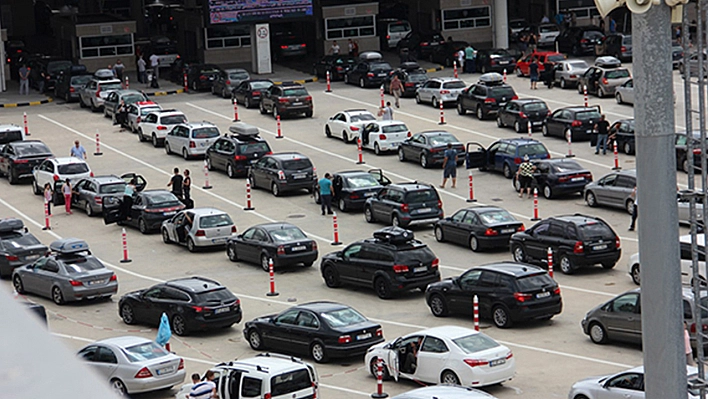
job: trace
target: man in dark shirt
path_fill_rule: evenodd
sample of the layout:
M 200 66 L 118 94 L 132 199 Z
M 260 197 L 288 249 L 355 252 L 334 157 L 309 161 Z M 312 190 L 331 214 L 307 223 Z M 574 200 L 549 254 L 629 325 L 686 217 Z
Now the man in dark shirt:
M 602 146 L 603 155 L 607 154 L 606 153 L 607 142 L 609 130 L 610 125 L 606 118 L 604 114 L 603 114 L 598 122 L 594 125 L 594 129 L 597 133 L 597 138 L 595 155 L 599 153 L 600 146 Z
M 452 144 L 448 142 L 447 147 L 444 153 L 443 168 L 443 179 L 442 183 L 440 187 L 444 189 L 448 178 L 452 178 L 452 188 L 456 188 L 456 179 L 457 157 L 457 151 L 452 148 Z
M 174 168 L 174 174 L 170 180 L 167 186 L 172 188 L 171 192 L 181 200 L 183 199 L 183 177 L 180 175 L 179 168 Z

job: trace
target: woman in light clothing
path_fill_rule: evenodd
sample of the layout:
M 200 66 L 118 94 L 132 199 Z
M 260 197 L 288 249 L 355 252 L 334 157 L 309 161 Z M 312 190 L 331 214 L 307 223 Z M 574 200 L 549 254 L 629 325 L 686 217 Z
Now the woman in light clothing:
M 70 179 L 67 178 L 62 186 L 62 192 L 64 196 L 65 204 L 65 210 L 67 214 L 72 214 L 71 208 L 72 190 L 72 186 L 70 182 Z
M 47 213 L 48 216 L 51 216 L 51 206 L 53 195 L 53 191 L 50 183 L 45 183 L 44 188 L 44 200 L 46 205 Z

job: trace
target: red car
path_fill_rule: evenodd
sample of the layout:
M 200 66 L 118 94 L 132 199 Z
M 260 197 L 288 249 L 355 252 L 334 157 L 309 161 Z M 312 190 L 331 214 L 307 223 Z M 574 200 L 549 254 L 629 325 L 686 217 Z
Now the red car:
M 529 76 L 529 66 L 532 59 L 536 58 L 537 62 L 539 62 L 539 69 L 538 67 L 539 75 L 544 69 L 543 64 L 548 61 L 548 62 L 555 63 L 560 61 L 565 60 L 565 56 L 561 53 L 549 51 L 534 51 L 534 52 L 524 57 L 517 62 L 516 67 L 516 74 L 520 77 L 525 76 Z

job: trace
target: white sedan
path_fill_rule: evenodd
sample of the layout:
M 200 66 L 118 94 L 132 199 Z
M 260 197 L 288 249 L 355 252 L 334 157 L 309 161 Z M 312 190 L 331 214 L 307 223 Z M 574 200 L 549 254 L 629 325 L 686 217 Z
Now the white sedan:
M 346 143 L 354 142 L 359 133 L 366 123 L 376 120 L 376 117 L 369 111 L 362 109 L 352 109 L 339 112 L 333 116 L 329 118 L 325 125 L 325 135 L 328 137 L 336 137 L 340 138 Z
M 56 182 L 62 182 L 69 178 L 72 184 L 76 184 L 80 180 L 94 176 L 89 166 L 86 161 L 75 157 L 62 157 L 58 158 L 51 158 L 44 161 L 32 170 L 33 177 L 32 190 L 37 195 L 42 194 L 44 185 L 48 182 L 54 190 Z
M 441 326 L 409 334 L 394 340 L 371 346 L 365 356 L 365 361 L 374 376 L 376 372 L 378 359 L 383 359 L 385 377 L 393 377 L 396 381 L 402 378 L 434 384 L 443 383 L 477 387 L 492 385 L 510 380 L 515 374 L 515 360 L 510 349 L 498 343 L 489 336 L 474 330 L 457 326 Z M 419 350 L 413 350 L 416 346 Z
M 132 336 L 123 336 L 106 339 L 89 344 L 78 352 L 78 357 L 103 376 L 115 391 L 121 396 L 138 393 L 167 389 L 184 381 L 185 377 L 184 360 L 166 350 L 149 339 Z
M 412 135 L 405 123 L 398 121 L 384 120 L 386 121 L 372 121 L 368 123 L 360 130 L 358 136 L 361 140 L 362 148 L 372 150 L 378 155 L 384 152 L 391 151 L 397 151 L 399 145 Z
M 160 105 L 152 101 L 140 101 L 135 103 L 128 105 L 127 110 L 127 114 L 126 127 L 132 132 L 137 132 L 138 126 L 142 119 L 148 114 L 152 112 L 161 110 L 162 108 Z
M 693 278 L 692 270 L 691 241 L 691 235 L 684 235 L 680 237 L 680 264 L 682 280 L 683 284 L 692 284 Z M 641 279 L 639 253 L 635 253 L 630 258 L 628 265 L 628 271 L 630 276 L 635 284 L 640 285 Z M 705 259 L 703 255 L 699 255 L 699 261 L 700 271 L 699 275 L 702 280 L 706 281 L 708 274 L 706 267 Z M 705 234 L 697 234 L 697 245 L 699 253 L 705 253 Z
M 643 366 L 640 366 L 611 375 L 587 378 L 577 382 L 573 385 L 568 395 L 568 399 L 645 399 L 644 388 L 644 373 Z M 688 380 L 695 379 L 697 371 L 695 367 L 687 366 Z M 698 390 L 694 390 L 688 389 L 688 398 L 692 399 L 700 397 Z

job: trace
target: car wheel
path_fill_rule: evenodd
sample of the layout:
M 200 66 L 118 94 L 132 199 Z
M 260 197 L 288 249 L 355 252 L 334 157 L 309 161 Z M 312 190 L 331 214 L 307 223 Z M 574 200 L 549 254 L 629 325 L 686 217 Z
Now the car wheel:
M 24 288 L 23 283 L 20 276 L 16 274 L 13 278 L 13 287 L 15 291 L 19 294 L 24 294 L 25 292 Z
M 510 166 L 508 164 L 504 164 L 503 169 L 503 175 L 508 179 L 512 178 L 513 176 Z
M 71 101 L 69 93 L 66 93 L 64 97 L 65 103 L 67 103 L 71 102 Z
M 572 50 L 573 51 L 571 51 L 574 56 L 580 56 L 581 54 L 579 47 L 577 45 L 573 45 Z
M 262 254 L 260 259 L 261 261 L 261 266 L 264 271 L 269 272 L 270 272 L 270 260 L 267 256 L 266 254 Z
M 196 80 L 192 82 L 192 90 L 195 92 L 199 91 L 198 90 L 197 84 Z
M 684 173 L 688 173 L 690 168 L 690 164 L 686 156 L 681 162 L 682 169 Z M 11 184 L 13 184 L 12 181 Z
M 186 326 L 186 322 L 183 316 L 178 314 L 173 316 L 172 321 L 172 329 L 176 335 L 181 336 L 182 336 L 186 335 L 187 331 Z
M 139 128 L 137 132 L 137 136 L 139 140 L 139 142 L 143 142 L 146 141 L 145 137 L 141 128 Z
M 92 112 L 96 112 L 100 109 L 94 104 L 93 100 L 91 100 L 90 107 L 90 108 Z
M 400 218 L 396 215 L 394 214 L 391 219 L 391 225 L 394 227 L 401 227 L 401 223 Z
M 446 301 L 441 295 L 435 294 L 430 297 L 429 307 L 431 311 L 434 316 L 439 317 L 448 316 L 448 307 Z
M 197 248 L 192 238 L 188 238 L 187 241 L 187 249 L 190 250 L 188 251 L 193 253 L 196 252 Z
M 503 305 L 498 305 L 493 308 L 492 313 L 492 320 L 496 327 L 501 328 L 509 328 L 513 324 L 508 311 Z
M 226 172 L 227 176 L 232 179 L 236 177 L 236 175 L 233 167 L 231 163 L 228 163 L 227 165 Z
M 205 157 L 205 161 L 207 169 L 207 170 L 212 171 L 213 169 L 213 167 L 211 159 L 208 155 Z
M 422 102 L 420 97 L 418 93 L 417 95 L 416 93 L 415 100 L 417 104 L 421 104 L 421 102 Z
M 345 84 L 349 84 L 350 83 L 348 74 L 345 74 L 344 77 L 344 82 Z
M 597 344 L 603 344 L 607 342 L 607 336 L 605 328 L 597 322 L 593 322 L 589 327 L 589 335 L 592 341 Z
M 151 138 L 152 143 L 155 148 L 158 148 L 159 146 L 159 141 L 156 135 L 154 133 Z
M 517 77 L 523 77 L 524 75 L 520 68 L 516 67 L 518 68 L 515 69 Z
M 247 95 L 244 99 L 244 107 L 248 109 L 249 107 L 250 109 L 252 105 L 251 101 Z
M 624 150 L 625 154 L 630 155 L 634 153 L 634 151 L 633 147 L 630 142 L 625 142 L 623 145 L 623 152 Z
M 618 91 L 615 96 L 616 100 L 617 103 L 619 104 L 623 104 L 623 101 L 620 93 Z
M 566 254 L 562 254 L 560 257 L 560 261 L 559 262 L 561 271 L 565 274 L 570 275 L 574 274 L 575 270 L 569 258 Z
M 7 175 L 9 184 L 14 185 L 18 183 L 19 181 L 19 179 L 17 175 L 17 171 L 13 168 L 11 168 L 10 170 L 9 168 Z
M 168 141 L 165 141 L 165 145 L 164 146 L 166 154 L 169 155 L 171 154 L 171 149 Z
M 226 88 L 224 87 L 221 94 L 224 99 L 225 97 L 225 99 L 230 97 L 226 90 Z
M 469 245 L 470 249 L 474 252 L 480 252 L 481 250 L 481 246 L 479 240 L 476 236 L 472 235 L 471 235 L 469 239 Z
M 148 234 L 149 232 L 149 230 L 145 221 L 143 218 L 140 218 L 138 222 L 138 225 L 139 229 L 142 234 Z
M 497 125 L 499 128 L 503 128 L 505 127 L 500 115 L 498 115 L 496 119 Z
M 277 106 L 274 105 L 272 109 L 272 115 L 275 120 L 277 120 L 279 115 L 279 112 Z M 281 118 L 282 120 L 282 117 Z
M 634 264 L 636 265 L 632 265 L 630 273 L 632 280 L 636 285 L 640 285 L 641 281 L 640 269 L 640 265 L 638 264 Z
M 466 110 L 462 104 L 461 102 L 458 102 L 456 107 L 459 115 L 464 115 L 466 114 Z
M 561 78 L 560 81 L 560 87 L 561 89 L 565 89 L 567 88 L 567 84 L 565 79 L 563 78 Z
M 86 215 L 90 217 L 94 216 L 94 213 L 91 204 L 87 201 L 85 205 L 85 209 Z
M 578 82 L 577 88 L 578 94 L 584 94 L 583 85 L 582 85 L 579 83 Z
M 548 137 L 550 134 L 547 125 L 544 124 L 542 128 L 542 134 L 544 137 Z
M 342 141 L 346 144 L 350 143 L 353 140 L 350 140 L 350 139 L 347 132 L 345 131 L 343 131 L 342 134 Z
M 544 198 L 549 199 L 551 199 L 553 196 L 553 192 L 551 187 L 549 186 L 551 185 L 546 184 L 543 188 L 543 194 Z
M 421 167 L 426 168 L 426 169 L 429 167 L 426 155 L 425 154 L 421 154 L 420 157 L 420 163 Z
M 597 92 L 597 96 L 601 98 L 605 97 L 607 95 L 602 87 L 600 87 Z
M 321 196 L 318 189 L 313 194 L 314 199 L 316 204 L 321 204 Z
M 375 155 L 380 156 L 382 152 L 380 148 L 378 143 L 374 143 L 374 151 Z
M 271 185 L 271 191 L 274 196 L 279 197 L 281 194 L 279 186 L 274 182 Z
M 79 98 L 79 102 L 80 108 L 85 108 L 87 107 L 83 100 L 81 96 Z
M 310 350 L 310 354 L 313 359 L 317 363 L 323 363 L 327 362 L 328 358 L 325 348 L 323 344 L 319 342 L 316 342 L 311 345 Z
M 592 191 L 588 191 L 585 196 L 585 200 L 587 205 L 591 207 L 595 207 L 598 205 L 596 201 L 596 198 L 593 192 Z
M 403 148 L 399 148 L 398 151 L 398 157 L 399 161 L 404 162 L 406 161 L 405 154 Z
M 625 204 L 626 212 L 627 210 L 628 214 L 632 215 L 634 211 L 634 202 L 631 198 L 627 200 Z
M 382 299 L 390 299 L 392 296 L 392 288 L 390 283 L 383 277 L 378 277 L 374 282 L 374 288 L 378 297 Z
M 252 349 L 256 350 L 260 350 L 264 347 L 261 335 L 256 329 L 251 329 L 248 333 L 248 342 Z
M 439 105 L 439 101 L 434 95 L 431 103 L 433 108 L 438 109 L 440 104 Z
M 365 88 L 366 86 L 365 82 L 363 78 L 360 78 L 359 83 L 359 84 L 361 88 Z
M 341 286 L 341 283 L 338 271 L 331 265 L 326 265 L 323 271 L 323 277 L 328 288 L 337 288 Z
M 233 262 L 238 262 L 238 255 L 234 245 L 227 245 L 226 251 L 228 259 Z
M 182 153 L 182 155 L 184 160 L 189 160 L 190 158 L 190 157 L 186 148 L 183 148 Z
M 307 110 L 306 112 L 305 110 L 304 116 L 308 118 L 312 118 L 313 116 L 313 111 L 311 110 Z
M 369 223 L 374 223 L 375 221 L 374 216 L 373 218 L 373 213 L 370 207 L 367 206 L 364 211 L 365 220 Z
M 42 192 L 37 184 L 36 180 L 33 180 L 32 183 L 32 189 L 34 194 L 37 195 L 41 195 L 42 193 Z
M 338 209 L 343 212 L 347 212 L 348 210 L 346 202 L 342 197 L 338 202 Z
M 514 125 L 514 129 L 517 133 L 521 133 L 523 132 L 523 128 L 522 128 L 520 123 L 518 122 L 520 121 L 515 121 Z
M 54 303 L 58 305 L 63 305 L 64 301 L 63 295 L 60 288 L 58 287 L 53 287 L 51 293 L 51 298 Z
M 171 238 L 170 240 L 169 234 L 166 228 L 163 228 L 161 231 L 162 238 L 164 243 L 166 244 L 170 244 L 171 242 Z
M 250 175 L 252 176 L 248 176 L 247 178 L 251 187 L 251 188 L 255 190 L 257 188 L 256 183 L 254 176 Z
M 127 389 L 125 385 L 121 380 L 117 379 L 113 379 L 110 383 L 113 390 L 118 396 L 127 396 Z
M 377 377 L 378 373 L 378 360 L 381 358 L 375 357 L 373 359 L 372 357 L 369 367 L 369 371 L 372 376 Z M 391 379 L 386 365 L 382 358 L 382 374 L 382 379 L 385 380 Z
M 434 234 L 437 241 L 440 242 L 444 242 L 445 240 L 443 229 L 439 226 L 436 226 L 434 230 Z
M 267 111 L 264 105 L 264 103 L 262 100 L 259 105 L 259 110 L 261 114 L 267 114 Z
M 136 323 L 134 311 L 132 307 L 132 306 L 127 303 L 125 303 L 121 306 L 120 311 L 120 316 L 125 324 L 132 325 Z
M 528 262 L 527 257 L 525 251 L 525 249 L 519 244 L 513 244 L 511 248 L 511 250 L 514 261 L 519 262 Z
M 331 131 L 328 125 L 327 127 L 326 125 L 325 130 L 325 134 L 327 138 L 331 138 L 332 136 Z
M 476 115 L 479 120 L 484 120 L 485 116 L 482 108 L 479 104 L 476 108 Z
M 453 371 L 449 370 L 446 370 L 442 373 L 440 381 L 443 384 L 445 384 L 460 385 L 460 381 L 459 378 Z

